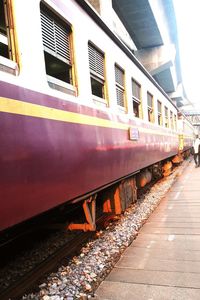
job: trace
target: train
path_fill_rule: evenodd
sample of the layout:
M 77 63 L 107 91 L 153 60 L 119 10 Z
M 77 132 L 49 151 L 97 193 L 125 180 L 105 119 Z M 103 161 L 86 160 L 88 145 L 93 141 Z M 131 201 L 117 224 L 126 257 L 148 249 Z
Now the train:
M 121 213 L 137 196 L 137 179 L 143 174 L 141 181 L 148 177 L 143 173 L 148 172 L 151 177 L 158 173 L 163 173 L 163 168 L 174 159 L 180 161 L 180 157 L 189 152 L 192 146 L 194 128 L 170 98 L 135 56 L 129 48 L 109 27 L 87 1 L 63 0 L 0 0 L 0 128 L 0 196 L 1 200 L 0 217 L 0 233 L 57 207 L 68 207 L 68 203 L 81 204 L 87 221 L 82 224 L 70 224 L 69 229 L 95 230 L 95 209 L 99 194 L 103 195 L 103 211 Z

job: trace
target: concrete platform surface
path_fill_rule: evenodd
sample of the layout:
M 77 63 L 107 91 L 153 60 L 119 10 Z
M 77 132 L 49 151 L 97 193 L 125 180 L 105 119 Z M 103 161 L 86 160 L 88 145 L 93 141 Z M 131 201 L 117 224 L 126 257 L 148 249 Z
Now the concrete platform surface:
M 122 256 L 106 279 L 101 284 L 96 292 L 98 300 L 195 300 L 200 299 L 200 168 L 195 168 L 192 161 L 167 194 L 158 207 L 150 217 L 146 223 L 141 229 L 136 239 L 124 252 Z

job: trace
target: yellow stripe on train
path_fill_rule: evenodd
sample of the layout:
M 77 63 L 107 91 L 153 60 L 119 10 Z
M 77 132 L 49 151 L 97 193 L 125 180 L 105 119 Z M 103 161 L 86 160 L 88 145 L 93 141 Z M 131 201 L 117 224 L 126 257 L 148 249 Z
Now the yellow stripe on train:
M 127 130 L 131 127 L 130 125 L 103 119 L 78 113 L 70 112 L 61 110 L 40 105 L 11 99 L 7 98 L 0 97 L 0 112 L 4 112 L 26 116 L 34 117 L 52 120 L 65 122 L 69 122 L 79 124 L 95 126 L 118 129 Z M 161 135 L 176 136 L 176 133 L 172 134 L 167 133 L 163 133 L 163 131 L 154 130 L 149 128 L 140 127 L 139 130 L 144 133 Z

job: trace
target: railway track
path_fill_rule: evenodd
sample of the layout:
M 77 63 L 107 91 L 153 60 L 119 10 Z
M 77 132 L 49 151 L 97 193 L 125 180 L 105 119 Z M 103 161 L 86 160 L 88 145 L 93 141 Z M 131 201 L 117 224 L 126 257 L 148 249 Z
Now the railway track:
M 62 265 L 66 264 L 73 255 L 78 253 L 83 245 L 91 239 L 95 238 L 96 232 L 80 232 L 74 235 L 76 236 L 71 240 L 70 240 L 56 250 L 50 255 L 46 259 L 39 263 L 28 272 L 27 272 L 13 283 L 6 288 L 0 289 L 0 300 L 6 300 L 10 299 L 15 300 L 21 299 L 23 295 L 35 289 L 36 285 L 40 283 L 43 278 L 51 272 L 56 271 L 58 267 L 62 262 Z M 111 219 L 109 214 L 109 216 L 103 216 L 98 219 L 97 224 L 98 228 L 104 227 Z
M 15 299 L 19 299 L 26 293 L 36 285 L 39 281 L 46 274 L 56 269 L 59 264 L 59 262 L 66 258 L 71 256 L 76 250 L 77 252 L 85 242 L 90 238 L 94 236 L 94 232 L 89 232 L 85 233 L 80 233 L 78 237 L 73 242 L 71 241 L 63 246 L 32 270 L 21 278 L 11 286 L 5 290 L 0 292 L 0 299 L 2 300 Z

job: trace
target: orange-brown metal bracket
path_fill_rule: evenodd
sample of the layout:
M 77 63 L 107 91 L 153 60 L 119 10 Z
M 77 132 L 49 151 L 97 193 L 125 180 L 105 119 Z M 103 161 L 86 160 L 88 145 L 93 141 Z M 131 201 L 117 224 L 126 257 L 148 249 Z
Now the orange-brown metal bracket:
M 170 175 L 172 171 L 172 162 L 171 161 L 167 161 L 163 166 L 162 169 L 164 178 L 165 177 L 166 177 Z
M 106 213 L 112 213 L 117 214 L 117 215 L 122 213 L 122 209 L 120 195 L 120 188 L 118 185 L 113 192 L 113 193 L 109 195 L 107 199 L 104 201 L 103 206 L 103 212 Z
M 112 213 L 111 201 L 112 200 L 108 198 L 108 199 L 105 200 L 103 204 L 103 212 L 106 213 Z
M 183 157 L 181 153 L 179 153 L 175 156 L 174 157 L 172 160 L 173 163 L 176 164 L 181 163 L 183 161 Z
M 87 223 L 80 224 L 74 223 L 69 224 L 69 225 L 67 228 L 67 229 L 72 230 L 76 230 L 91 231 L 95 231 L 96 229 L 96 199 L 97 195 L 93 195 L 95 196 L 92 196 L 88 199 L 84 200 L 83 204 L 83 208 Z
M 120 189 L 118 186 L 117 188 L 114 195 L 115 212 L 116 215 L 118 215 L 122 213 L 122 208 L 120 196 Z

